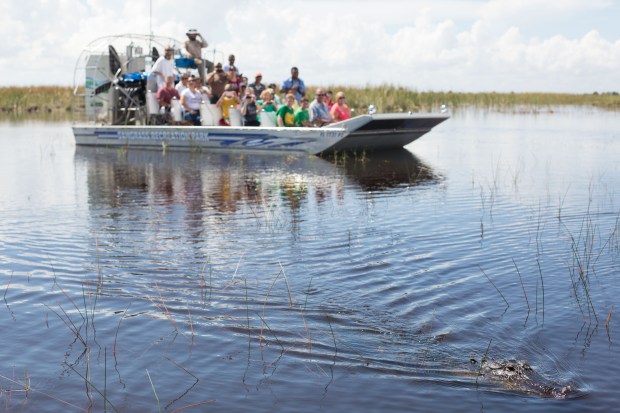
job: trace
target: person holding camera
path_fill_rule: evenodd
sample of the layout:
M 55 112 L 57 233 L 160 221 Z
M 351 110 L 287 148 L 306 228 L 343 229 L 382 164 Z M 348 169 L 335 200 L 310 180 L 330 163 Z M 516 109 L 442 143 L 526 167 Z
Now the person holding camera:
M 207 75 L 206 83 L 211 90 L 210 103 L 215 105 L 217 102 L 224 93 L 225 87 L 228 81 L 228 77 L 222 68 L 222 64 L 218 62 L 215 66 L 215 71 L 211 72 Z
M 258 119 L 258 109 L 254 93 L 252 89 L 248 88 L 247 92 L 241 103 L 241 107 L 240 111 L 244 121 L 244 126 L 260 126 L 260 123 Z
M 225 87 L 225 91 L 217 102 L 216 105 L 221 108 L 222 112 L 222 118 L 219 122 L 220 126 L 230 126 L 230 108 L 236 109 L 240 103 L 237 93 L 233 90 L 231 85 L 227 84 Z

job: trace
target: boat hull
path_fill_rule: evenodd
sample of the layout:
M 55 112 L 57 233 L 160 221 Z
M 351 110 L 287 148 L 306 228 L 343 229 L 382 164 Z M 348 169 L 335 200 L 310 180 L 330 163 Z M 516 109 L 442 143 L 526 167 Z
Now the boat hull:
M 73 131 L 77 145 L 121 147 L 199 149 L 254 152 L 283 152 L 307 154 L 330 153 L 336 151 L 368 151 L 401 148 L 417 139 L 448 118 L 445 114 L 377 114 L 360 116 L 321 128 L 246 127 L 207 126 L 150 126 L 128 125 L 124 126 L 110 125 L 73 125 Z
M 449 116 L 441 114 L 413 114 L 387 114 L 365 115 L 371 117 L 371 120 L 360 127 L 350 132 L 346 137 L 339 141 L 332 147 L 327 151 L 371 151 L 395 149 L 404 147 L 427 133 L 436 126 L 449 118 Z
M 267 152 L 271 151 L 311 154 L 317 154 L 332 146 L 346 135 L 344 128 L 329 129 L 295 128 L 218 127 L 162 126 L 107 126 L 73 125 L 74 136 L 77 145 L 120 147 L 197 149 L 236 151 Z

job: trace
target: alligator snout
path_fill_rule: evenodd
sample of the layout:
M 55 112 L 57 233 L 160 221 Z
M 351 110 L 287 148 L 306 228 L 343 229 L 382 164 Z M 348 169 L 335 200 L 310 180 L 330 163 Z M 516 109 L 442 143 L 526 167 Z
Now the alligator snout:
M 552 382 L 536 372 L 528 362 L 523 360 L 504 360 L 502 361 L 483 361 L 477 374 L 489 379 L 498 382 L 508 389 L 526 393 L 538 394 L 544 397 L 559 398 L 566 398 L 577 390 L 572 386 L 562 386 Z M 470 360 L 472 364 L 477 362 L 474 360 Z

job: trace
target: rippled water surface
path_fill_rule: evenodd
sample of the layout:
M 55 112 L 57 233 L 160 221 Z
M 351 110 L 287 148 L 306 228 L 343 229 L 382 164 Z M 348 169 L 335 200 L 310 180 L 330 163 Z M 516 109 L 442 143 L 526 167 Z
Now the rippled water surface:
M 272 412 L 363 411 L 610 411 L 617 407 L 620 269 L 620 114 L 578 108 L 533 113 L 460 112 L 408 148 L 386 154 L 351 155 L 345 159 L 74 148 L 70 127 L 65 124 L 0 124 L 0 290 L 0 411 L 188 411 Z M 523 360 L 532 368 L 515 376 L 509 360 Z

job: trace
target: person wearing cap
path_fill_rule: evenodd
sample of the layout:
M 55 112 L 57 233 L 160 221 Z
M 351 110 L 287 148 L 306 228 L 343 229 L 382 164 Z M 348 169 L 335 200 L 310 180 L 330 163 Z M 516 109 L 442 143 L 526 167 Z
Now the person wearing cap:
M 215 64 L 215 70 L 207 75 L 206 83 L 211 90 L 211 94 L 210 101 L 211 104 L 216 104 L 222 95 L 225 89 L 228 79 L 226 74 L 222 68 L 222 64 L 219 62 Z
M 166 79 L 169 76 L 175 76 L 175 65 L 173 58 L 174 49 L 172 45 L 166 46 L 164 55 L 159 57 L 152 67 L 147 79 L 147 89 L 154 93 L 158 93 L 156 92 L 165 85 Z
M 198 70 L 198 73 L 201 79 L 206 79 L 205 72 L 205 65 L 210 73 L 213 71 L 213 63 L 202 58 L 202 48 L 206 48 L 208 44 L 201 34 L 195 29 L 191 29 L 185 34 L 188 36 L 188 40 L 184 42 L 185 52 L 186 50 L 185 56 L 189 58 L 193 58 Z
M 291 67 L 291 77 L 284 81 L 280 89 L 281 93 L 287 94 L 288 93 L 293 93 L 298 104 L 301 98 L 301 97 L 305 96 L 306 90 L 305 85 L 303 81 L 299 76 L 299 71 L 297 67 Z
M 262 73 L 258 71 L 255 75 L 255 81 L 249 85 L 249 89 L 250 88 L 254 91 L 254 95 L 259 97 L 266 88 L 265 85 L 261 83 L 262 79 Z

